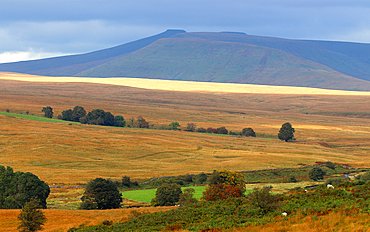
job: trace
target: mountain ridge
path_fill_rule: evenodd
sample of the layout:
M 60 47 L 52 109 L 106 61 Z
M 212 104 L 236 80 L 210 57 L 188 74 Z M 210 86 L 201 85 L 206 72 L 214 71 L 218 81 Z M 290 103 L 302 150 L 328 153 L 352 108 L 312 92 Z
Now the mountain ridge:
M 331 41 L 297 40 L 250 35 L 240 32 L 187 32 L 183 30 L 168 30 L 159 34 L 114 47 L 83 54 L 66 56 L 37 60 L 0 64 L 0 71 L 25 73 L 37 75 L 54 76 L 120 77 L 132 77 L 217 82 L 283 85 L 334 89 L 370 91 L 370 57 L 365 55 L 370 53 L 370 44 Z

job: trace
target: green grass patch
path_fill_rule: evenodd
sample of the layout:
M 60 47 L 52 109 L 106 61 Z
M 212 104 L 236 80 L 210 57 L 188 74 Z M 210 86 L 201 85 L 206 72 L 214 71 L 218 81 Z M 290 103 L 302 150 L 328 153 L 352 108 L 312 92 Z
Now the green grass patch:
M 66 123 L 81 124 L 78 122 L 74 122 L 61 120 L 49 118 L 42 117 L 33 115 L 29 115 L 19 114 L 14 113 L 0 112 L 0 115 L 12 116 L 15 117 L 27 119 L 37 121 L 47 122 L 62 123 Z
M 141 202 L 145 202 L 150 203 L 151 201 L 155 196 L 156 190 L 158 189 L 146 189 L 144 190 L 135 190 L 122 192 L 122 197 L 132 200 L 138 201 Z M 202 196 L 203 191 L 205 190 L 205 186 L 194 186 L 190 187 L 182 187 L 181 189 L 183 190 L 187 188 L 191 188 L 195 189 L 194 198 L 198 199 L 199 200 Z

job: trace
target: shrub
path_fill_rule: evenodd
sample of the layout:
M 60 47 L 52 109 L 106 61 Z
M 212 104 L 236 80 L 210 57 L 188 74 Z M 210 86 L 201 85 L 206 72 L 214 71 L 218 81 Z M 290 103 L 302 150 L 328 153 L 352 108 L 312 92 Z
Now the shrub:
M 194 132 L 196 129 L 196 124 L 192 123 L 188 123 L 186 128 L 184 129 L 185 131 Z
M 233 186 L 236 187 L 241 190 L 240 194 L 243 194 L 245 191 L 245 187 L 244 176 L 240 173 L 233 172 L 225 170 L 221 170 L 223 171 L 215 171 L 210 178 L 210 184 L 218 184 L 220 183 Z
M 206 183 L 207 177 L 207 175 L 206 174 L 202 172 L 203 173 L 201 173 L 197 175 L 197 179 L 202 185 L 205 181 Z
M 219 184 L 211 184 L 207 186 L 202 198 L 203 199 L 207 201 L 212 201 L 225 199 L 232 198 L 241 197 L 242 195 L 241 193 L 243 190 L 235 186 L 234 186 L 227 184 L 221 183 L 217 183 Z
M 196 191 L 192 188 L 186 188 L 183 193 L 180 194 L 180 197 L 178 202 L 176 203 L 183 207 L 184 206 L 188 206 L 190 205 L 199 202 L 193 196 L 195 192 Z
M 176 184 L 167 184 L 158 188 L 155 195 L 155 198 L 152 199 L 151 204 L 153 206 L 172 206 L 176 204 L 179 200 L 180 199 L 180 195 L 182 192 L 180 187 Z
M 298 182 L 298 181 L 295 176 L 289 176 L 288 181 L 290 183 L 294 183 Z
M 206 129 L 206 133 L 217 133 L 218 132 L 217 129 L 209 127 L 209 128 Z
M 37 200 L 32 199 L 30 202 L 26 203 L 22 209 L 21 213 L 19 214 L 18 218 L 21 222 L 18 228 L 22 232 L 24 232 L 37 231 L 42 229 L 42 225 L 46 222 L 46 218 L 43 213 L 43 212 L 39 209 L 43 207 L 39 205 Z
M 228 130 L 224 127 L 219 127 L 221 128 L 217 128 L 217 133 L 220 134 L 228 134 Z
M 334 185 L 338 185 L 345 182 L 346 180 L 344 178 L 340 178 L 340 177 L 338 178 L 330 178 L 325 181 L 325 185 L 329 184 Z
M 192 175 L 188 174 L 186 174 L 184 178 L 184 181 L 187 182 L 192 182 L 193 180 L 193 179 Z
M 326 174 L 326 172 L 322 170 L 322 169 L 318 167 L 314 167 L 309 173 L 309 178 L 315 181 L 317 181 L 321 179 L 323 179 Z
M 242 135 L 249 137 L 256 137 L 256 134 L 252 128 L 244 128 L 242 131 Z
M 254 188 L 253 192 L 249 193 L 247 197 L 250 202 L 251 205 L 259 209 L 265 214 L 268 212 L 273 211 L 277 209 L 282 206 L 281 205 L 280 196 L 271 194 L 270 191 L 272 188 L 272 186 L 265 186 L 262 188 Z
M 123 176 L 122 179 L 122 186 L 131 187 L 131 182 L 130 177 L 126 176 Z
M 329 168 L 334 170 L 335 168 L 335 163 L 334 165 L 331 161 L 327 161 L 325 164 L 325 166 Z
M 206 131 L 206 129 L 201 127 L 199 128 L 197 128 L 197 132 L 201 133 L 205 133 Z
M 173 130 L 178 130 L 178 127 L 180 127 L 180 125 L 176 120 L 175 122 L 171 122 L 169 125 L 170 129 Z

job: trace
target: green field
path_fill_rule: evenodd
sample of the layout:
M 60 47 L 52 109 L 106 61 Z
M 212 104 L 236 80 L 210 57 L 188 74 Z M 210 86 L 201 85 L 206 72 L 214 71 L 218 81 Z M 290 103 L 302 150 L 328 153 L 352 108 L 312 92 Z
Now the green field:
M 15 117 L 27 119 L 32 120 L 46 122 L 66 123 L 81 124 L 78 122 L 74 122 L 61 120 L 49 118 L 42 117 L 33 115 L 29 115 L 19 114 L 14 113 L 0 112 L 0 115 L 12 116 Z
M 155 196 L 156 190 L 158 189 L 148 189 L 144 190 L 138 190 L 128 191 L 122 192 L 122 197 L 132 200 L 138 201 L 141 202 L 145 202 L 150 203 L 151 201 Z M 205 186 L 195 186 L 191 187 L 182 187 L 181 189 L 183 190 L 187 188 L 191 188 L 195 189 L 195 192 L 194 197 L 199 200 L 202 196 L 203 191 L 205 190 Z

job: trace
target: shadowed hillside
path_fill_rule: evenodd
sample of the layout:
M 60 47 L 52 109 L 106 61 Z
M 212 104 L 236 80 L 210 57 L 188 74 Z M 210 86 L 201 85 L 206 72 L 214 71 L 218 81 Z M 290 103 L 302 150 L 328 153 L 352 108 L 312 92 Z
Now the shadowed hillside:
M 161 39 L 142 49 L 132 53 L 78 74 L 78 76 L 101 77 L 118 77 L 122 76 L 129 77 L 138 77 L 162 79 L 231 83 L 245 83 L 292 86 L 306 86 L 333 89 L 345 89 L 370 90 L 370 83 L 345 75 L 318 63 L 307 60 L 276 49 L 241 43 L 236 43 L 213 41 L 198 39 L 170 39 Z
M 77 76 L 100 77 L 134 77 L 176 80 L 258 84 L 313 87 L 332 89 L 357 90 L 370 90 L 370 44 L 324 41 L 293 40 L 269 37 L 255 36 L 239 33 L 224 32 L 218 33 L 188 33 L 182 30 L 168 30 L 160 34 L 111 48 L 79 55 L 66 56 L 37 60 L 0 64 L 0 71 L 23 73 L 50 76 Z

